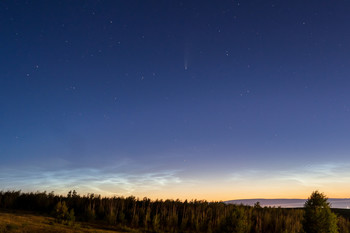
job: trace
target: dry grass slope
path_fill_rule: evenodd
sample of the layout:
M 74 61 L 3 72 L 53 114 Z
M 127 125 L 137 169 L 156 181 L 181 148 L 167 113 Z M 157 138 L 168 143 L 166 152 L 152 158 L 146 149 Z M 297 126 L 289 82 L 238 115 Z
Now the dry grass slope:
M 109 233 L 117 233 L 117 231 L 99 229 L 95 228 L 90 225 L 80 224 L 76 224 L 73 226 L 69 226 L 61 224 L 56 223 L 53 218 L 30 214 L 24 213 L 13 213 L 1 211 L 0 214 L 0 233 L 36 233 L 40 232 L 51 233 Z

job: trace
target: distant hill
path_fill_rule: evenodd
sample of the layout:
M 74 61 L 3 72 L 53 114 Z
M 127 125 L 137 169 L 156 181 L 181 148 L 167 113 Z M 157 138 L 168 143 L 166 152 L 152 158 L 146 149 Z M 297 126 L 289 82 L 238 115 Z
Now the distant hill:
M 232 204 L 240 204 L 253 206 L 256 202 L 260 202 L 261 207 L 269 206 L 273 207 L 273 206 L 277 207 L 290 208 L 303 207 L 303 206 L 306 201 L 306 199 L 241 199 L 237 200 L 233 200 L 225 201 L 225 203 Z M 350 198 L 341 199 L 333 198 L 329 198 L 328 200 L 331 204 L 332 209 L 333 208 L 337 208 L 348 209 L 350 208 Z

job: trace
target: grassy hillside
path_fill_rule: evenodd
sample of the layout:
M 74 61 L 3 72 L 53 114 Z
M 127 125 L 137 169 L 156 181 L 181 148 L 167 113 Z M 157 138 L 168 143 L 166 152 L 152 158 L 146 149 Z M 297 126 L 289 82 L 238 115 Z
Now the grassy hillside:
M 0 233 L 5 233 L 9 232 L 18 233 L 35 233 L 39 232 L 56 233 L 113 233 L 122 232 L 122 231 L 102 229 L 96 225 L 89 224 L 83 223 L 77 223 L 72 226 L 65 225 L 56 223 L 52 217 L 48 217 L 37 215 L 31 213 L 25 212 L 10 212 L 2 210 L 0 213 Z

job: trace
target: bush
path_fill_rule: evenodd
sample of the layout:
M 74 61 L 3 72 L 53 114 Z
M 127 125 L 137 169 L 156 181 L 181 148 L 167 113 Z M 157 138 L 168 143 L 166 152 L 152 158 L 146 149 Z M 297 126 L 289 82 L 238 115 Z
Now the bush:
M 69 225 L 70 225 L 74 224 L 75 218 L 74 213 L 74 209 L 72 209 L 69 211 L 68 212 L 68 208 L 65 202 L 64 201 L 62 202 L 60 201 L 56 204 L 55 209 L 55 218 L 58 223 L 63 223 Z

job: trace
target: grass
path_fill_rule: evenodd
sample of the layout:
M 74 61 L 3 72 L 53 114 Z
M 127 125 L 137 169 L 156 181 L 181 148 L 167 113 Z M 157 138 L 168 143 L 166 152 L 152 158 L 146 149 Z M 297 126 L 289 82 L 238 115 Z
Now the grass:
M 103 229 L 98 226 L 94 225 L 90 225 L 85 223 L 77 223 L 72 226 L 63 225 L 63 224 L 56 223 L 54 219 L 50 217 L 42 216 L 30 213 L 22 212 L 14 212 L 0 211 L 0 233 L 35 233 L 39 232 L 56 233 L 117 233 L 122 231 Z

